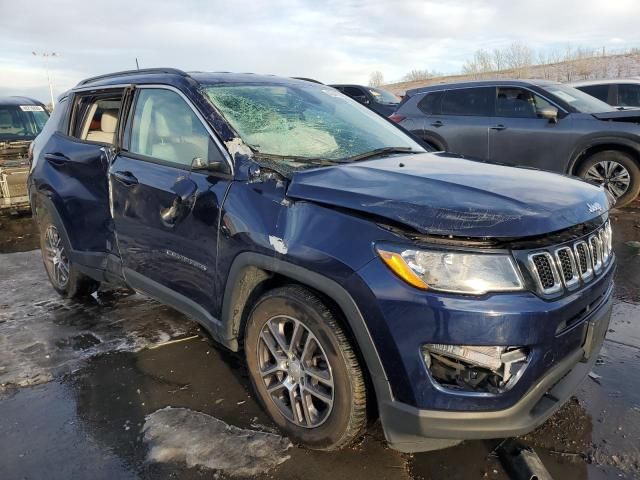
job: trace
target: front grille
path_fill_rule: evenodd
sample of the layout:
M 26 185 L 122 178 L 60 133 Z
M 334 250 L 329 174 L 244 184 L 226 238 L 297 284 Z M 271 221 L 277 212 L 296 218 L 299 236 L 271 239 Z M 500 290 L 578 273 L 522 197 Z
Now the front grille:
M 579 286 L 581 281 L 585 283 L 591 280 L 596 275 L 601 273 L 612 257 L 611 225 L 608 221 L 604 226 L 588 237 L 587 241 L 581 240 L 571 243 L 573 244 L 547 248 L 543 251 L 532 252 L 528 256 L 530 270 L 540 293 L 544 295 L 551 295 L 560 292 L 564 289 L 570 290 Z
M 543 252 L 545 253 L 536 254 L 532 256 L 533 264 L 539 280 L 539 282 L 543 290 L 548 290 L 553 288 L 559 281 L 556 277 L 555 270 L 553 264 L 553 259 L 549 253 Z

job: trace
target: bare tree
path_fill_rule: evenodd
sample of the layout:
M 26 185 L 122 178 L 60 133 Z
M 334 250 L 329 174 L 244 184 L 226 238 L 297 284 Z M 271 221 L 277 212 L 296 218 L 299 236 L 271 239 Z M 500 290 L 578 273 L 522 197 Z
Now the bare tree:
M 511 69 L 519 77 L 527 76 L 528 72 L 528 68 L 533 64 L 533 53 L 532 49 L 522 42 L 514 42 L 505 49 L 505 59 L 507 68 Z
M 378 87 L 383 85 L 384 83 L 384 77 L 381 71 L 375 71 L 370 74 L 369 81 L 369 86 L 374 87 Z
M 500 71 L 504 69 L 505 67 L 505 56 L 503 51 L 497 48 L 495 49 L 494 49 L 492 53 L 493 59 L 493 64 L 495 68 L 496 71 Z
M 434 71 L 414 69 L 407 73 L 403 78 L 404 81 L 416 81 L 427 80 L 437 76 L 442 75 L 438 72 Z

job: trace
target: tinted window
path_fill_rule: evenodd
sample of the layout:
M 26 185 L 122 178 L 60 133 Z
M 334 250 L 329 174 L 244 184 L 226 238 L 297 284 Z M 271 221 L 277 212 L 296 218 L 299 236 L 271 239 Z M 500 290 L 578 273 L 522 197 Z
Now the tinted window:
M 514 87 L 500 87 L 497 89 L 496 106 L 496 115 L 503 117 L 528 118 L 538 118 L 538 113 L 542 108 L 552 107 L 552 105 L 541 97 L 526 89 Z
M 618 106 L 629 106 L 636 107 L 640 106 L 640 85 L 634 84 L 620 84 L 618 87 Z
M 485 88 L 478 88 L 460 89 L 445 91 L 441 107 L 443 115 L 461 115 L 484 116 L 489 116 L 493 115 L 493 111 L 495 94 L 495 90 L 492 86 Z
M 365 93 L 360 89 L 356 87 L 343 87 L 343 92 L 348 95 L 354 97 L 361 97 L 365 96 Z
M 434 92 L 425 95 L 418 103 L 418 108 L 424 113 L 429 115 L 434 114 L 438 114 L 440 111 L 440 101 L 442 97 L 442 92 Z
M 584 86 L 578 87 L 578 89 L 604 102 L 608 102 L 609 85 L 591 85 L 589 86 Z
M 190 106 L 176 93 L 168 90 L 158 89 L 141 89 L 138 95 L 131 127 L 129 152 L 135 153 L 184 166 L 191 166 L 194 158 L 209 159 L 217 152 L 208 132 Z

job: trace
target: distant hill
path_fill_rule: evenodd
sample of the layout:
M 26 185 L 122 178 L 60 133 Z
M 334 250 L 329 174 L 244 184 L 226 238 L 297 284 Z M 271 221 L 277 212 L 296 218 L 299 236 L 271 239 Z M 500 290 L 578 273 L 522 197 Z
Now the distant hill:
M 460 75 L 441 76 L 420 80 L 387 84 L 382 87 L 398 95 L 403 95 L 407 90 L 436 84 L 485 79 L 531 78 L 552 80 L 566 82 L 591 79 L 610 78 L 627 78 L 640 76 L 640 51 L 624 54 L 587 57 L 554 63 L 533 65 L 515 69 Z

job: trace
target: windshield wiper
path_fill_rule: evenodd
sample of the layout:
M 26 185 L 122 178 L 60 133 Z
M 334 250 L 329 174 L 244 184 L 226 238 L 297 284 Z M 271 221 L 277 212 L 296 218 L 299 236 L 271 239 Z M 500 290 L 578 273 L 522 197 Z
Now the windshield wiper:
M 423 153 L 419 151 L 414 150 L 410 147 L 383 147 L 349 157 L 340 160 L 341 163 L 348 163 L 362 160 L 371 158 L 377 156 L 396 153 Z

